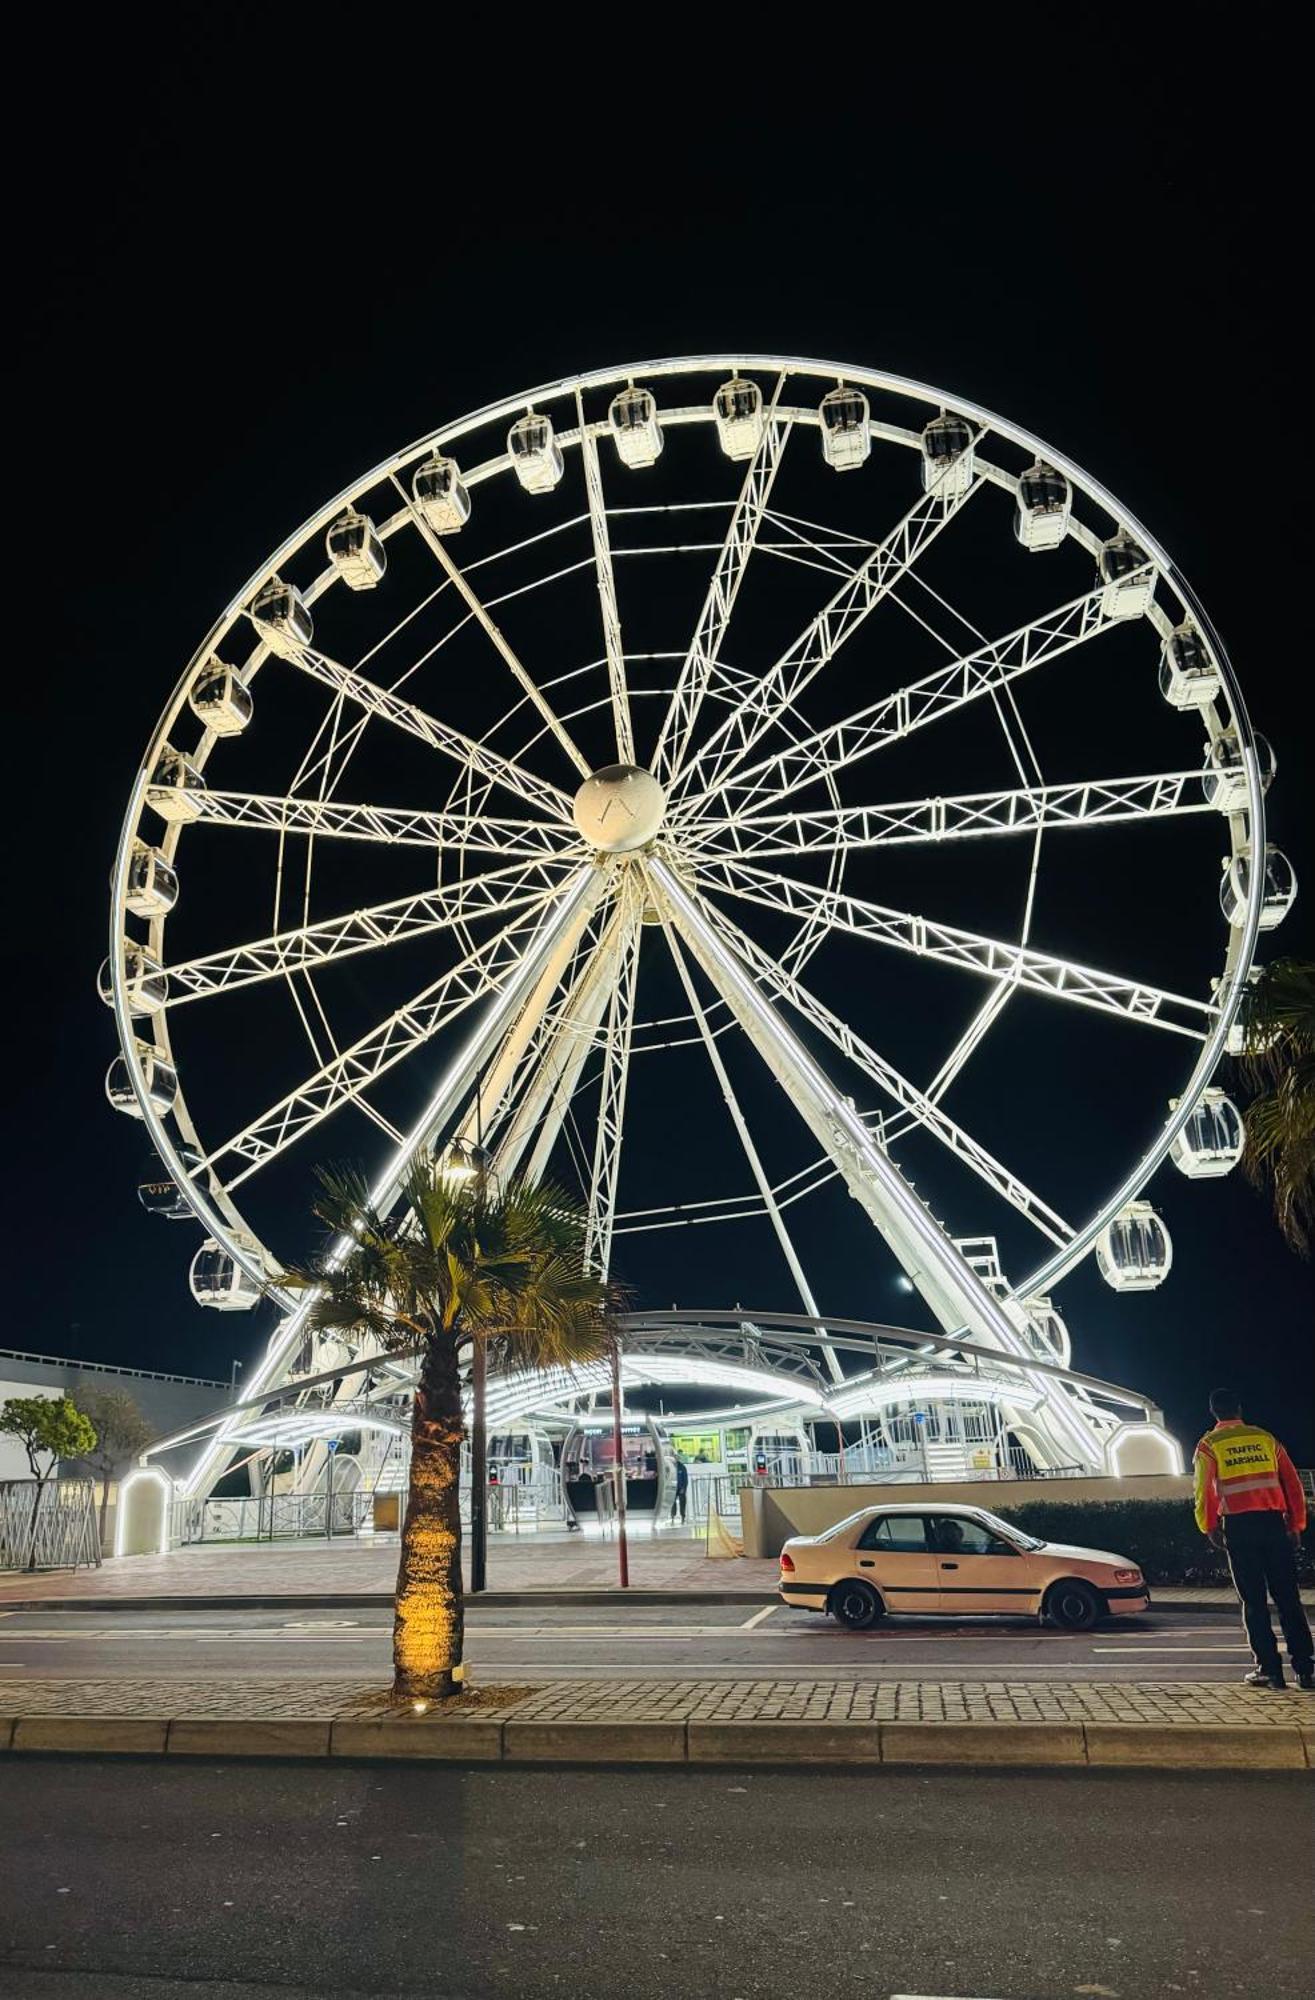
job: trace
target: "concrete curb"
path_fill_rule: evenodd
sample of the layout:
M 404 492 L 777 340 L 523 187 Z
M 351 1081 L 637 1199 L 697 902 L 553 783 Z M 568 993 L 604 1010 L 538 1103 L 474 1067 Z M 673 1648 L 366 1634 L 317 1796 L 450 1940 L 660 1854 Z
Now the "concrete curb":
M 9 1599 L 0 1594 L 0 1612 L 69 1612 L 96 1613 L 189 1610 L 307 1610 L 375 1608 L 392 1610 L 393 1591 L 369 1593 L 187 1596 L 173 1595 L 103 1598 L 92 1595 L 58 1599 Z M 571 1589 L 488 1591 L 465 1598 L 466 1609 L 604 1605 L 626 1604 L 651 1607 L 717 1605 L 754 1607 L 781 1602 L 774 1589 L 709 1589 L 705 1590 L 589 1588 Z
M 481 1715 L 414 1718 L 402 1715 L 363 1719 L 177 1718 L 41 1716 L 0 1719 L 0 1753 L 271 1759 L 302 1758 L 509 1764 L 791 1766 L 804 1768 L 946 1766 L 996 1768 L 1315 1769 L 1315 1724 L 1184 1724 L 805 1721 L 522 1720 Z
M 394 1598 L 391 1591 L 349 1593 L 162 1595 L 103 1597 L 93 1594 L 61 1598 L 9 1598 L 0 1593 L 0 1612 L 162 1612 L 170 1610 L 313 1610 L 391 1608 Z M 467 1608 L 509 1608 L 632 1604 L 642 1606 L 742 1605 L 752 1607 L 781 1603 L 776 1589 L 763 1587 L 679 1589 L 634 1587 L 625 1591 L 612 1587 L 488 1590 L 475 1597 L 466 1596 Z M 1204 1601 L 1152 1595 L 1153 1611 L 1183 1615 L 1234 1613 L 1240 1621 L 1240 1607 L 1233 1601 Z M 1315 1593 L 1305 1590 L 1302 1601 L 1308 1610 L 1315 1610 Z

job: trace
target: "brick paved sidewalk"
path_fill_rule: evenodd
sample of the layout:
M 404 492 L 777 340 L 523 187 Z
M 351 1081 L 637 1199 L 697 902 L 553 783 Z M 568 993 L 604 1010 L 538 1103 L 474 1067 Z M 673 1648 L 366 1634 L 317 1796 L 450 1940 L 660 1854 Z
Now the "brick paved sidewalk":
M 6 1604 L 86 1602 L 106 1609 L 119 1600 L 203 1598 L 218 1601 L 242 1597 L 300 1598 L 331 1602 L 335 1596 L 391 1598 L 396 1569 L 397 1543 L 344 1541 L 333 1545 L 305 1541 L 261 1547 L 188 1547 L 163 1557 L 143 1556 L 109 1560 L 98 1570 L 0 1574 L 0 1612 Z M 775 1559 L 709 1559 L 700 1540 L 646 1536 L 640 1532 L 630 1543 L 631 1587 L 696 1595 L 709 1590 L 764 1602 L 774 1595 L 780 1568 Z M 489 1553 L 489 1586 L 495 1592 L 617 1590 L 617 1558 L 615 1544 L 574 1539 L 545 1543 L 497 1543 Z M 1159 1608 L 1237 1607 L 1232 1590 L 1154 1588 L 1153 1601 Z M 1305 1591 L 1304 1600 L 1315 1608 L 1315 1591 Z
M 768 1679 L 656 1681 L 635 1677 L 557 1682 L 537 1686 L 519 1676 L 474 1684 L 476 1696 L 506 1695 L 495 1705 L 504 1720 L 557 1722 L 752 1721 L 1110 1722 L 1151 1725 L 1303 1726 L 1315 1733 L 1315 1697 L 1298 1692 L 1260 1693 L 1224 1683 L 1073 1681 Z M 356 1717 L 380 1712 L 380 1683 L 232 1675 L 222 1679 L 167 1677 L 102 1680 L 0 1680 L 0 1717 L 44 1715 L 275 1720 Z M 443 1704 L 443 1714 L 460 1714 L 467 1704 Z
M 76 1599 L 108 1604 L 120 1598 L 277 1596 L 392 1595 L 399 1552 L 395 1539 L 383 1542 L 343 1541 L 333 1545 L 308 1541 L 260 1547 L 187 1547 L 165 1555 L 108 1559 L 100 1569 L 0 1574 L 0 1610 L 11 1601 L 65 1602 Z M 708 1559 L 702 1542 L 688 1538 L 653 1538 L 640 1533 L 629 1542 L 632 1587 L 693 1592 L 704 1589 L 751 1594 L 775 1588 L 779 1570 L 776 1560 Z M 489 1550 L 489 1587 L 495 1591 L 615 1589 L 618 1565 L 615 1543 L 574 1539 L 544 1543 L 497 1543 Z

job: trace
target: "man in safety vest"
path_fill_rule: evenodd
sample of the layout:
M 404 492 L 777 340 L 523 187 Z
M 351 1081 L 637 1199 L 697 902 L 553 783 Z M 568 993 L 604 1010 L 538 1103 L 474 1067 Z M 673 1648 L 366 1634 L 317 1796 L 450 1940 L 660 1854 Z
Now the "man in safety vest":
M 1315 1692 L 1315 1646 L 1300 1596 L 1295 1554 L 1306 1522 L 1306 1503 L 1300 1480 L 1283 1445 L 1268 1431 L 1243 1421 L 1239 1397 L 1232 1390 L 1216 1389 L 1209 1398 L 1216 1424 L 1197 1445 L 1194 1463 L 1196 1524 L 1215 1546 L 1225 1546 L 1235 1587 L 1242 1602 L 1246 1633 L 1256 1664 L 1244 1678 L 1248 1686 L 1281 1689 L 1286 1685 L 1269 1611 L 1269 1596 L 1278 1611 L 1291 1665 L 1301 1689 Z

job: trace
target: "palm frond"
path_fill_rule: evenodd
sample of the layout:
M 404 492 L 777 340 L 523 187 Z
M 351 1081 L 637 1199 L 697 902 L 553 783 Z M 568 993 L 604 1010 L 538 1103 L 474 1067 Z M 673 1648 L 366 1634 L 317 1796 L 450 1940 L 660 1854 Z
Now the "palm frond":
M 1281 1234 L 1298 1254 L 1307 1255 L 1315 1219 L 1315 964 L 1284 958 L 1265 968 L 1249 991 L 1244 1013 L 1245 1041 L 1239 1068 L 1244 1082 L 1254 1094 L 1246 1109 L 1245 1171 L 1254 1184 L 1269 1188 Z

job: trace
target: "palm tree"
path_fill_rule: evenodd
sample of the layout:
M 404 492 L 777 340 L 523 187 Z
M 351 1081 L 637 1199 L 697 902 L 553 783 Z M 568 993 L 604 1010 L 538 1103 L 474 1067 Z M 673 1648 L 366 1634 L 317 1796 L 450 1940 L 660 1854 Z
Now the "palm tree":
M 1244 1012 L 1245 1043 L 1241 1064 L 1243 1077 L 1254 1094 L 1247 1108 L 1245 1170 L 1255 1184 L 1271 1188 L 1276 1218 L 1285 1240 L 1299 1255 L 1308 1255 L 1311 1225 L 1315 1222 L 1315 964 L 1287 958 L 1265 967 L 1248 991 Z
M 457 1692 L 463 1640 L 459 1475 L 464 1431 L 461 1348 L 480 1342 L 491 1369 L 506 1371 L 568 1365 L 608 1354 L 616 1337 L 616 1293 L 585 1267 L 585 1216 L 559 1189 L 518 1180 L 501 1190 L 479 1174 L 459 1183 L 445 1177 L 443 1164 L 422 1152 L 409 1165 L 400 1212 L 389 1220 L 377 1213 L 359 1172 L 321 1170 L 315 1212 L 335 1236 L 354 1245 L 339 1262 L 331 1248 L 279 1282 L 312 1293 L 307 1317 L 311 1329 L 364 1335 L 388 1353 L 420 1356 L 412 1413 L 410 1485 L 402 1533 L 394 1621 L 394 1694 L 414 1701 L 441 1698 Z

